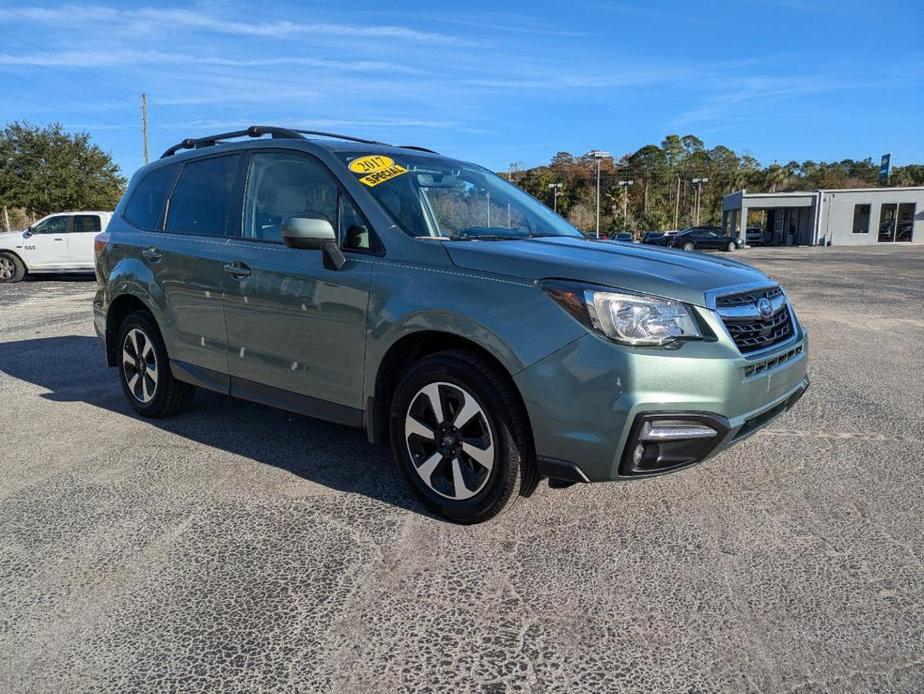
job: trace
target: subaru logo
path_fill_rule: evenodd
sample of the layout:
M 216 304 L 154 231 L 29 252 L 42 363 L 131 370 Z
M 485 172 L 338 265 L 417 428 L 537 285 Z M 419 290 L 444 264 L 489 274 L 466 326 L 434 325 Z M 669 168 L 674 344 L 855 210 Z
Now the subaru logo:
M 764 318 L 769 318 L 772 313 L 772 305 L 770 301 L 765 297 L 761 297 L 757 303 L 757 308 L 760 314 Z

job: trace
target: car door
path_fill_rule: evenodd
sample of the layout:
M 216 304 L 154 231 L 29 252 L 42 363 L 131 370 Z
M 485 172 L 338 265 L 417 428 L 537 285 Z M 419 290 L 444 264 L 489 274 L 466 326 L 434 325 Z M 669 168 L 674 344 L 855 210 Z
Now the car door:
M 71 217 L 67 215 L 53 215 L 42 220 L 27 230 L 23 235 L 23 246 L 24 260 L 28 268 L 32 269 L 51 268 L 60 268 L 67 265 L 68 261 L 67 236 L 71 228 Z
M 365 219 L 322 162 L 307 154 L 269 150 L 251 154 L 243 199 L 241 235 L 230 240 L 228 248 L 231 264 L 224 278 L 224 288 L 232 394 L 330 419 L 352 421 L 362 408 L 366 318 L 375 239 Z M 289 248 L 282 242 L 282 221 L 291 216 L 325 217 L 339 231 L 346 262 L 339 270 L 326 261 L 325 251 Z
M 101 220 L 99 214 L 78 214 L 72 216 L 72 226 L 71 231 L 67 236 L 68 265 L 76 269 L 83 269 L 92 270 L 94 266 L 94 238 L 102 229 Z
M 707 229 L 703 229 L 696 232 L 696 246 L 700 248 L 709 249 L 714 249 L 718 247 L 719 240 L 717 232 Z
M 239 194 L 242 156 L 236 152 L 186 161 L 179 172 L 167 201 L 163 232 L 143 234 L 141 254 L 152 274 L 155 291 L 161 293 L 165 324 L 160 326 L 172 361 L 190 377 L 213 389 L 228 390 L 227 338 L 221 292 L 227 255 L 228 230 L 234 213 L 231 199 Z

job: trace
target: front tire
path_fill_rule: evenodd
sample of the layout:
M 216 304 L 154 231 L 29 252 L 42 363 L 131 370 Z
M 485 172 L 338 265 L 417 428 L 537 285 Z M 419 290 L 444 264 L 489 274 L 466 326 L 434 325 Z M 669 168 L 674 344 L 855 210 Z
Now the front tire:
M 683 250 L 687 251 L 691 251 L 695 250 L 695 245 L 691 242 L 686 242 L 683 246 Z
M 26 267 L 19 257 L 10 253 L 0 253 L 0 283 L 15 283 L 20 281 L 26 276 Z
M 455 522 L 466 524 L 483 522 L 510 508 L 520 496 L 527 496 L 535 486 L 537 478 L 527 418 L 517 394 L 505 375 L 484 358 L 470 352 L 453 350 L 428 356 L 413 365 L 400 381 L 391 404 L 390 427 L 392 451 L 403 477 L 421 501 L 433 512 Z
M 123 391 L 132 407 L 142 416 L 152 418 L 166 417 L 177 413 L 189 406 L 195 387 L 174 378 L 169 365 L 169 360 L 163 340 L 155 323 L 148 313 L 136 312 L 128 315 L 121 324 L 117 340 L 117 366 Z
M 727 253 L 728 252 L 733 252 L 737 250 L 737 244 L 734 242 L 729 242 L 726 248 Z

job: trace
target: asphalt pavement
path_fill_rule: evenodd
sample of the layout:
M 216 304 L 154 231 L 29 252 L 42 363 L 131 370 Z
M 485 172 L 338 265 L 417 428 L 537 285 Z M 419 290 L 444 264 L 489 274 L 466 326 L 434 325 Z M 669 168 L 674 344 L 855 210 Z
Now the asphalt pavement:
M 919 692 L 924 684 L 924 247 L 752 249 L 734 254 L 784 282 L 810 332 L 812 387 L 799 405 L 761 432 L 705 464 L 659 479 L 540 490 L 493 524 L 462 528 L 431 517 L 408 493 L 385 447 L 369 447 L 362 432 L 199 391 L 189 412 L 163 421 L 141 420 L 129 407 L 92 331 L 92 279 L 58 277 L 0 286 L 0 691 L 462 691 Z

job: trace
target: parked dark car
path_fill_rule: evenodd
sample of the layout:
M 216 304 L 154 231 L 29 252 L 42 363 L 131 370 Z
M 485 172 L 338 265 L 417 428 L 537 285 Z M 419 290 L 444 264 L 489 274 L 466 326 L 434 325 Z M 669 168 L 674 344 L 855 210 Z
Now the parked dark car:
M 610 236 L 611 240 L 623 242 L 630 242 L 630 243 L 634 241 L 632 233 L 627 232 L 613 232 Z
M 768 245 L 768 236 L 761 227 L 747 227 L 746 232 L 746 241 L 749 246 L 761 246 Z
M 675 231 L 646 231 L 641 238 L 641 243 L 655 245 L 667 245 L 666 240 L 679 232 Z
M 700 226 L 686 229 L 673 236 L 667 238 L 660 245 L 691 251 L 697 249 L 705 249 L 724 250 L 730 252 L 737 250 L 742 244 L 737 237 L 726 234 L 720 227 L 710 226 Z

